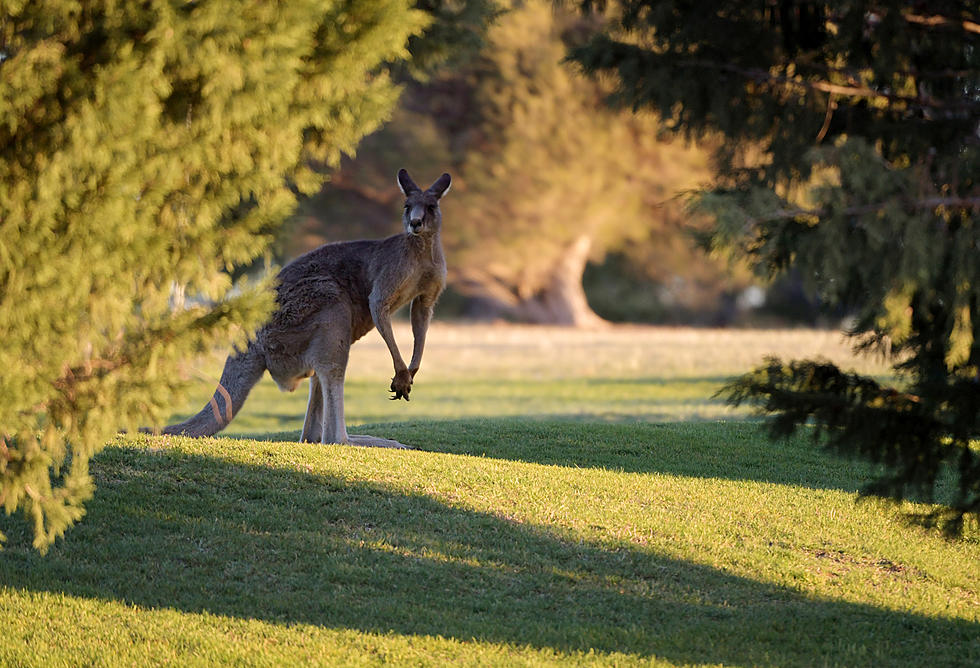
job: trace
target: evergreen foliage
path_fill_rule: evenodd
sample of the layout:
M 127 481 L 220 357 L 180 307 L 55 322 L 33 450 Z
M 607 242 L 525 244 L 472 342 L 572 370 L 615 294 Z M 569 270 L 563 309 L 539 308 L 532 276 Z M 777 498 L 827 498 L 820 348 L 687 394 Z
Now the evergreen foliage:
M 776 359 L 730 385 L 725 392 L 733 402 L 751 401 L 775 416 L 774 432 L 785 435 L 812 419 L 834 448 L 885 464 L 889 472 L 868 489 L 897 498 L 932 489 L 937 478 L 947 465 L 958 478 L 958 493 L 948 509 L 927 518 L 957 533 L 966 515 L 980 516 L 980 454 L 973 440 L 980 436 L 980 183 L 980 16 L 974 3 L 947 1 L 936 3 L 881 2 L 679 3 L 627 0 L 619 7 L 621 33 L 602 35 L 572 55 L 590 71 L 613 73 L 621 102 L 656 109 L 670 129 L 695 136 L 719 130 L 727 140 L 718 154 L 719 187 L 702 195 L 698 204 L 716 215 L 710 244 L 739 250 L 770 276 L 796 268 L 826 303 L 848 309 L 856 317 L 851 333 L 861 347 L 891 356 L 903 389 L 891 389 L 818 362 L 781 363 Z
M 34 546 L 43 551 L 84 513 L 83 504 L 94 492 L 87 462 L 115 430 L 160 422 L 184 384 L 180 362 L 212 347 L 242 341 L 267 315 L 273 303 L 269 290 L 234 290 L 228 272 L 261 254 L 281 220 L 293 209 L 297 193 L 312 193 L 323 182 L 309 162 L 334 165 L 386 117 L 398 93 L 384 72 L 385 61 L 406 56 L 406 40 L 424 27 L 427 18 L 403 0 L 296 0 L 287 3 L 179 2 L 172 0 L 130 3 L 107 0 L 13 0 L 0 9 L 0 321 L 4 326 L 0 357 L 0 496 L 7 514 L 21 509 L 34 525 Z M 184 292 L 200 297 L 188 308 L 179 308 Z
M 503 11 L 499 3 L 494 0 L 416 0 L 415 7 L 429 15 L 430 20 L 423 32 L 410 37 L 408 47 L 412 57 L 404 63 L 405 69 L 400 79 L 411 79 L 426 80 L 434 74 L 447 67 L 465 64 L 484 47 L 487 28 Z

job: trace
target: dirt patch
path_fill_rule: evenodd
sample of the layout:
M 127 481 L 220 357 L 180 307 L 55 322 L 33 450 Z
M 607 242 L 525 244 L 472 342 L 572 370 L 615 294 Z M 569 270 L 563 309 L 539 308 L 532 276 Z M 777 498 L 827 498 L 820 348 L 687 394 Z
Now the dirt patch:
M 916 580 L 927 580 L 930 576 L 920 569 L 883 558 L 853 555 L 841 550 L 818 548 L 802 550 L 816 559 L 818 563 L 833 564 L 832 575 L 840 576 L 855 570 L 864 570 Z

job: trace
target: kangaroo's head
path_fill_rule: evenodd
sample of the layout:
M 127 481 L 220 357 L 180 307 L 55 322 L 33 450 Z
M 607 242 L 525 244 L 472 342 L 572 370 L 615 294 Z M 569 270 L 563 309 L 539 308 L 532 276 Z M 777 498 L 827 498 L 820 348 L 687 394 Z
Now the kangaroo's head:
M 405 202 L 403 216 L 403 224 L 406 232 L 410 235 L 430 235 L 438 232 L 441 226 L 441 212 L 439 206 L 439 200 L 448 192 L 451 182 L 451 176 L 446 172 L 436 180 L 428 189 L 423 191 L 411 178 L 405 169 L 400 169 L 397 176 L 398 184 L 405 197 Z

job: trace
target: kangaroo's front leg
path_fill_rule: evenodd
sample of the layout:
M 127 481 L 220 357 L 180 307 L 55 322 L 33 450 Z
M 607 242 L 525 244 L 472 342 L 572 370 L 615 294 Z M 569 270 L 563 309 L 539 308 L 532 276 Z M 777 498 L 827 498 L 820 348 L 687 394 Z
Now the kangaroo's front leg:
M 392 380 L 390 390 L 395 393 L 394 399 L 404 398 L 408 401 L 408 396 L 411 390 L 412 376 L 399 351 L 392 330 L 390 318 L 390 307 L 385 301 L 382 292 L 376 287 L 370 297 L 370 306 L 373 320 L 388 348 L 393 361 L 395 375 Z
M 411 319 L 414 342 L 412 359 L 409 367 L 409 371 L 413 380 L 419 369 L 427 333 L 433 312 L 433 300 L 423 295 L 414 299 L 411 304 Z

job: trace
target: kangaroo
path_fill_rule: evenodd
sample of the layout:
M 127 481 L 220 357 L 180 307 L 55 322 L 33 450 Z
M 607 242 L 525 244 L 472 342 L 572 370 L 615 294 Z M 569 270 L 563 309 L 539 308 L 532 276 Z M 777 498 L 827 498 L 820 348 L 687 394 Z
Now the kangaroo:
M 401 448 L 410 447 L 392 440 L 347 433 L 344 414 L 344 384 L 350 346 L 376 326 L 387 346 L 395 368 L 390 387 L 393 400 L 408 399 L 420 364 L 434 305 L 445 286 L 446 266 L 440 238 L 441 222 L 440 200 L 450 188 L 451 176 L 443 173 L 427 190 L 420 189 L 403 168 L 397 173 L 397 182 L 405 198 L 402 220 L 405 232 L 383 239 L 328 243 L 289 262 L 278 274 L 277 309 L 242 352 L 228 356 L 218 386 L 208 405 L 186 421 L 163 428 L 163 433 L 198 437 L 212 435 L 225 428 L 241 408 L 249 392 L 267 369 L 282 391 L 294 391 L 303 379 L 310 378 L 309 399 L 301 441 Z M 409 301 L 414 345 L 410 363 L 406 366 L 392 333 L 391 314 Z

